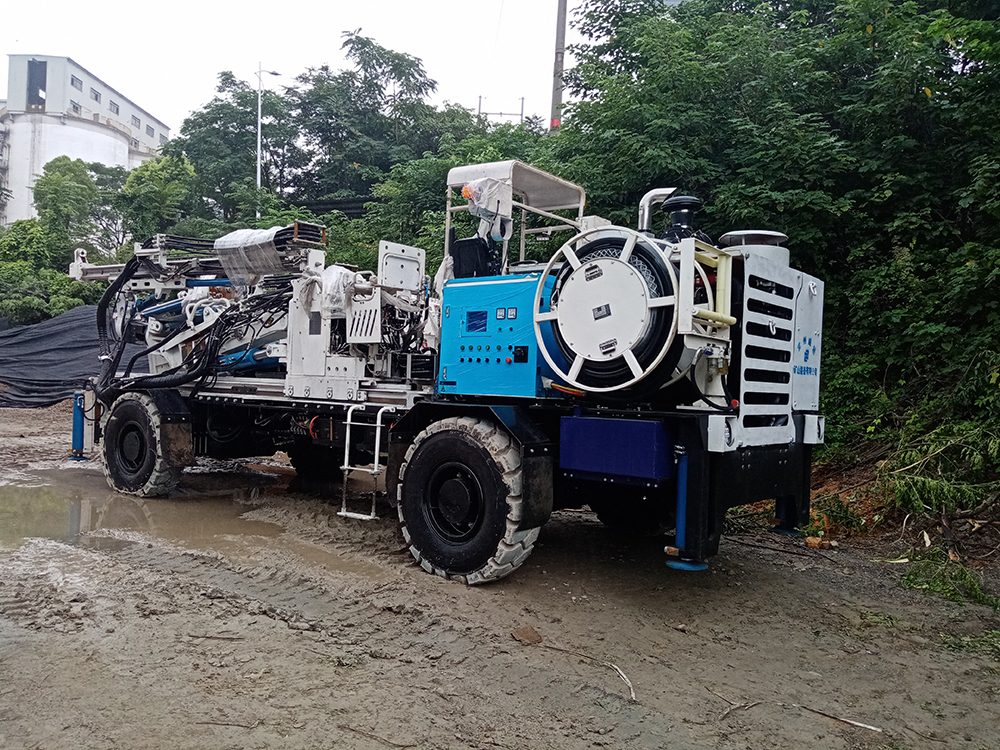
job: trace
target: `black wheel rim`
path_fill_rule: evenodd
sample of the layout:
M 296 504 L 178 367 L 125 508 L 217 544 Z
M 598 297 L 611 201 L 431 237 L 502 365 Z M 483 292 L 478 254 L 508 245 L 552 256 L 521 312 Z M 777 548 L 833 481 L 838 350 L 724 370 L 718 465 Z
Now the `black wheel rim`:
M 133 423 L 126 426 L 122 431 L 119 437 L 117 455 L 121 466 L 128 474 L 136 474 L 142 467 L 145 461 L 147 450 L 147 443 L 145 434 L 139 425 Z
M 429 525 L 440 538 L 452 544 L 463 544 L 475 538 L 483 524 L 485 516 L 485 506 L 482 487 L 470 468 L 459 462 L 447 462 L 437 467 L 432 473 L 427 484 L 423 506 L 424 514 Z

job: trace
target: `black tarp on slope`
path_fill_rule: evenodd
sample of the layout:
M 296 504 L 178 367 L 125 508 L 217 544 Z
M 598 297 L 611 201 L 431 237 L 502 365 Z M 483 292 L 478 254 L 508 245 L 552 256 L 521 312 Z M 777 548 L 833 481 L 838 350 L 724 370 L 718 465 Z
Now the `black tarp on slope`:
M 96 306 L 90 305 L 75 308 L 55 318 L 30 326 L 21 326 L 0 332 L 0 383 L 7 387 L 0 389 L 0 406 L 29 408 L 49 406 L 70 397 L 89 378 L 98 374 L 100 368 L 99 355 L 100 350 L 96 321 Z M 130 357 L 143 349 L 137 345 L 128 345 L 120 366 L 125 365 Z M 146 372 L 146 360 L 144 356 L 136 362 L 135 372 Z

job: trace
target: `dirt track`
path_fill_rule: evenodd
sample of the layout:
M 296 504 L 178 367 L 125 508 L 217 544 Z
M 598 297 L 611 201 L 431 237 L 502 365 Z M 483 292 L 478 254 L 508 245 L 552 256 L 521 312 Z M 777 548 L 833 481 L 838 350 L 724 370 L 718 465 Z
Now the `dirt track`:
M 180 493 L 168 499 L 143 501 L 109 493 L 99 465 L 66 461 L 70 413 L 66 404 L 46 410 L 0 410 L 0 748 L 508 748 L 991 748 L 1000 748 L 1000 665 L 983 655 L 945 650 L 940 634 L 963 636 L 1000 628 L 995 614 L 985 608 L 955 605 L 896 586 L 899 567 L 876 563 L 848 545 L 837 552 L 814 553 L 781 536 L 730 537 L 706 574 L 679 573 L 663 566 L 662 542 L 626 540 L 610 535 L 590 513 L 560 513 L 545 527 L 533 557 L 514 576 L 487 587 L 470 588 L 436 579 L 413 565 L 387 506 L 374 523 L 336 517 L 337 488 L 299 488 L 290 469 L 278 466 L 267 472 L 225 465 L 186 474 Z M 510 632 L 529 625 L 543 637 L 541 645 L 522 645 Z M 631 680 L 635 702 L 626 685 L 611 663 Z

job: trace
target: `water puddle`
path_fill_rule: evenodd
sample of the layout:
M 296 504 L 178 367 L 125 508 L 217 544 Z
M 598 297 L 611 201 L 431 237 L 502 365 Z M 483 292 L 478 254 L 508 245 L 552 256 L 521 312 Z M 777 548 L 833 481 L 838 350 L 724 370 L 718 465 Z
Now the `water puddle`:
M 105 489 L 82 487 L 80 482 L 73 486 L 54 484 L 32 487 L 0 486 L 0 547 L 18 548 L 26 538 L 41 537 L 76 545 L 87 539 L 86 546 L 102 547 L 117 546 L 134 534 L 143 534 L 176 542 L 185 546 L 218 548 L 234 538 L 250 536 L 278 536 L 283 530 L 276 524 L 239 518 L 247 509 L 238 501 L 248 493 L 240 490 L 217 494 L 148 499 L 117 494 Z M 104 477 L 94 477 L 102 483 Z
M 289 555 L 326 570 L 380 578 L 384 571 L 341 550 L 329 549 L 285 533 L 280 512 L 260 521 L 246 515 L 254 508 L 265 504 L 280 509 L 281 500 L 305 500 L 333 511 L 332 505 L 339 506 L 341 487 L 340 482 L 302 483 L 293 473 L 214 470 L 186 473 L 178 492 L 166 498 L 141 498 L 110 492 L 102 473 L 91 466 L 71 472 L 56 470 L 34 472 L 34 485 L 0 485 L 0 549 L 15 550 L 27 539 L 41 537 L 92 549 L 112 552 L 156 538 L 185 549 L 208 550 L 248 564 L 264 549 Z M 359 496 L 372 482 L 350 483 L 352 503 L 364 504 Z

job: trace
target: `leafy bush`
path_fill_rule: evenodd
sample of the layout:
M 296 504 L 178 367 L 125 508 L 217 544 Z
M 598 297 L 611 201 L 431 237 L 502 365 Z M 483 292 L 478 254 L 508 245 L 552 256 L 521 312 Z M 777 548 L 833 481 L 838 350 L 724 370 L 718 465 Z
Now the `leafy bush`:
M 915 559 L 902 580 L 903 585 L 909 587 L 939 594 L 950 601 L 958 603 L 970 601 L 1000 610 L 1000 598 L 986 594 L 983 590 L 981 581 L 974 572 L 959 562 L 953 561 L 945 550 L 935 547 Z

